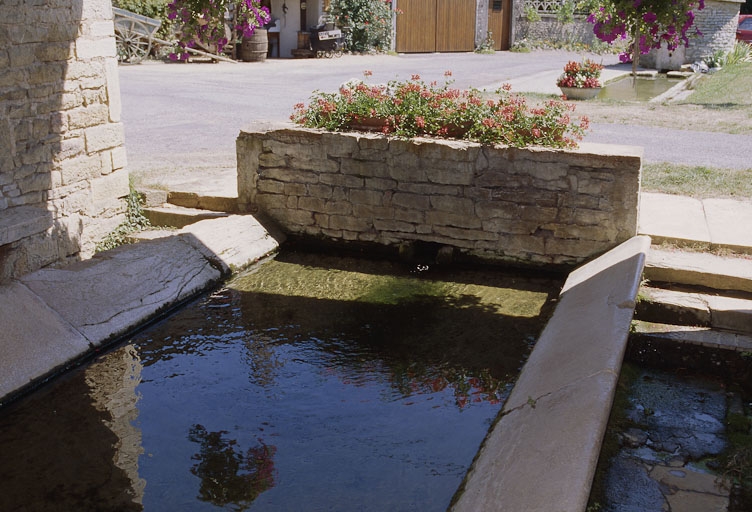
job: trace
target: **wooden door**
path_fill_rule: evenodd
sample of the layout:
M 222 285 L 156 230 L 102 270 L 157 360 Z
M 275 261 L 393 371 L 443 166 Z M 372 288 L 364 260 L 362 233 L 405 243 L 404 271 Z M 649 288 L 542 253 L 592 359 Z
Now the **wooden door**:
M 398 0 L 398 7 L 403 13 L 397 15 L 396 24 L 396 51 L 402 53 L 411 53 L 432 52 L 436 51 L 436 32 L 435 27 L 437 0 Z
M 475 48 L 475 0 L 437 0 L 436 41 L 436 52 L 472 52 Z
M 495 50 L 509 50 L 509 37 L 512 6 L 510 0 L 489 0 L 488 11 L 488 26 L 493 38 Z
M 397 52 L 404 53 L 473 51 L 475 47 L 475 0 L 398 0 L 397 7 L 403 12 L 397 16 L 395 48 Z

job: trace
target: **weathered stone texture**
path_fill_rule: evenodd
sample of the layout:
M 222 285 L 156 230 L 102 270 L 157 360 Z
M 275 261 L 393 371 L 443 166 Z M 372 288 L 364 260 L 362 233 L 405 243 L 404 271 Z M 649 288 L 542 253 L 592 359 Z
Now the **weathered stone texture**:
M 16 218 L 10 211 L 16 208 L 32 207 L 47 212 L 54 227 L 43 234 L 30 231 L 11 244 L 0 245 L 0 280 L 18 276 L 46 265 L 90 256 L 94 235 L 103 233 L 100 225 L 110 227 L 114 221 L 122 218 L 124 203 L 117 199 L 128 193 L 126 163 L 120 114 L 121 109 L 111 5 L 110 0 L 9 0 L 0 2 L 0 151 L 0 218 Z M 118 186 L 100 187 L 96 181 L 109 174 L 117 174 Z
M 600 145 L 584 144 L 579 150 L 522 149 L 486 146 L 460 141 L 420 139 L 412 141 L 352 133 L 328 133 L 307 129 L 290 129 L 288 124 L 253 126 L 238 137 L 239 199 L 246 208 L 266 213 L 290 233 L 320 238 L 374 243 L 389 246 L 415 241 L 430 242 L 456 247 L 460 256 L 533 265 L 557 264 L 574 265 L 614 247 L 636 234 L 641 165 L 641 150 Z M 328 163 L 319 169 L 310 169 L 314 151 L 317 160 Z M 296 143 L 302 156 L 296 156 Z

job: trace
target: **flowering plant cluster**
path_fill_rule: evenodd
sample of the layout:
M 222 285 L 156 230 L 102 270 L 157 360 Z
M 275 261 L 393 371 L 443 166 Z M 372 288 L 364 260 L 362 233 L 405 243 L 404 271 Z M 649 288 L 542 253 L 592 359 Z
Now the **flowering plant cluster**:
M 564 68 L 564 73 L 557 79 L 557 86 L 562 87 L 585 88 L 597 88 L 602 86 L 599 80 L 603 66 L 589 59 L 586 59 L 581 63 L 574 61 L 569 61 Z
M 262 7 L 258 0 L 173 0 L 168 5 L 168 19 L 177 21 L 180 25 L 178 33 L 178 49 L 169 55 L 170 60 L 187 60 L 189 56 L 187 49 L 199 47 L 203 50 L 221 54 L 224 48 L 233 38 L 233 31 L 245 37 L 252 36 L 256 28 L 264 25 L 271 20 L 270 12 L 267 7 Z
M 392 81 L 385 85 L 369 85 L 359 80 L 352 80 L 342 85 L 337 93 L 315 92 L 307 105 L 300 103 L 295 105 L 291 120 L 303 126 L 339 131 L 364 129 L 364 125 L 378 119 L 381 133 L 403 137 L 426 136 L 463 139 L 490 144 L 499 143 L 517 147 L 542 146 L 557 148 L 576 147 L 590 125 L 587 117 L 571 118 L 575 106 L 556 99 L 537 106 L 530 106 L 524 97 L 514 94 L 507 83 L 498 90 L 493 98 L 486 98 L 475 89 L 462 91 L 450 87 L 449 81 L 441 87 L 434 82 L 426 85 L 417 74 L 407 81 Z M 444 76 L 451 76 L 451 72 L 446 72 Z
M 666 43 L 668 49 L 672 51 L 681 45 L 688 46 L 690 35 L 701 35 L 698 29 L 690 33 L 695 18 L 694 9 L 701 10 L 706 6 L 704 0 L 608 0 L 596 2 L 588 20 L 593 25 L 595 35 L 601 40 L 610 44 L 619 39 L 632 38 L 632 43 L 628 49 L 619 56 L 624 63 L 638 58 L 640 54 L 645 54 L 654 48 L 660 48 L 662 43 Z

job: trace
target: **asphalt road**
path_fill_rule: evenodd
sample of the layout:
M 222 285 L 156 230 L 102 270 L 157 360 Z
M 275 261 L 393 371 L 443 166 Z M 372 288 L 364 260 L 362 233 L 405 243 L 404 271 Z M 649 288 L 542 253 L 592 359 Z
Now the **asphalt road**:
M 374 83 L 408 79 L 416 73 L 425 81 L 445 82 L 445 71 L 451 70 L 454 86 L 461 88 L 495 89 L 505 82 L 511 82 L 514 91 L 556 93 L 555 81 L 568 59 L 581 60 L 585 54 L 561 51 L 538 51 L 531 53 L 498 52 L 490 55 L 467 53 L 345 56 L 332 59 L 274 59 L 253 63 L 214 63 L 169 64 L 156 62 L 120 67 L 120 81 L 129 168 L 140 182 L 183 190 L 215 188 L 217 193 L 234 187 L 235 140 L 241 128 L 252 120 L 287 120 L 295 103 L 306 102 L 314 90 L 333 92 L 342 83 L 352 78 L 363 78 L 363 71 L 370 70 L 373 74 L 367 81 Z M 750 168 L 739 148 L 752 146 L 752 136 L 671 130 L 641 126 L 595 124 L 586 141 L 643 146 L 646 162 L 667 162 L 737 168 Z M 607 65 L 606 73 L 621 69 L 616 56 L 589 56 Z

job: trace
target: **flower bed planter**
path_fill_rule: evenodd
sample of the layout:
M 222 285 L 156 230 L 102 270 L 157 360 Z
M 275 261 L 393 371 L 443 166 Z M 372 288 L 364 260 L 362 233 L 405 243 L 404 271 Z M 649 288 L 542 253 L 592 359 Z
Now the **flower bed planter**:
M 239 202 L 244 210 L 262 213 L 291 235 L 330 241 L 385 246 L 393 250 L 416 241 L 450 247 L 458 258 L 538 266 L 579 264 L 636 235 L 642 149 L 584 143 L 579 149 L 516 148 L 485 145 L 466 141 L 420 138 L 402 139 L 371 133 L 328 132 L 320 129 L 299 128 L 287 123 L 256 123 L 239 135 L 237 145 Z

